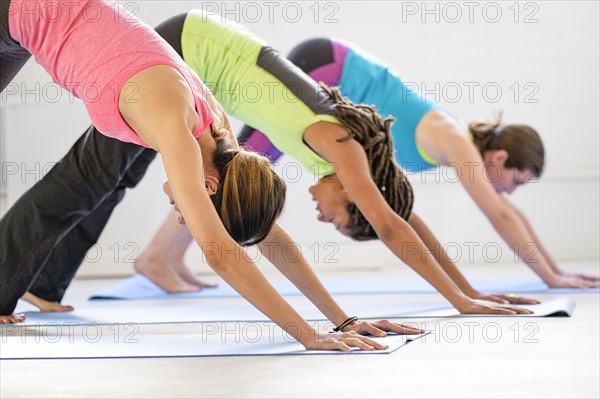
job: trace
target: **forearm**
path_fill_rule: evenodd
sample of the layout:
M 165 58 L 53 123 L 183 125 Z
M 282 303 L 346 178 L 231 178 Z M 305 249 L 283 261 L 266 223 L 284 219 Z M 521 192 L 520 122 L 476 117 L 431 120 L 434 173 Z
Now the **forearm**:
M 334 324 L 338 325 L 345 321 L 349 316 L 337 303 L 309 266 L 304 259 L 296 263 L 295 267 L 278 267 L 279 270 Z
M 446 254 L 444 252 L 441 259 L 436 259 L 444 271 L 450 278 L 460 289 L 464 294 L 472 298 L 476 297 L 476 291 L 466 278 L 459 270 L 453 262 L 448 259 Z M 439 250 L 443 252 L 443 248 Z
M 304 344 L 314 339 L 314 332 L 310 326 L 284 299 L 272 286 L 259 270 L 256 265 L 247 259 L 245 254 L 241 247 L 237 247 L 243 253 L 236 262 L 227 261 L 219 266 L 213 268 L 220 277 L 229 284 L 232 288 L 275 323 L 298 341 Z
M 510 246 L 520 259 L 524 262 L 541 278 L 548 283 L 552 282 L 557 274 L 544 255 L 535 239 L 530 233 L 521 219 L 513 212 L 511 211 L 506 213 L 501 217 L 493 221 L 494 228 L 506 243 Z
M 404 221 L 400 221 L 397 226 L 390 229 L 384 234 L 380 234 L 381 239 L 388 248 L 400 259 L 426 280 L 456 308 L 460 310 L 469 302 L 469 298 L 463 292 L 455 282 L 451 279 L 437 262 L 431 253 L 427 250 L 425 245 L 414 230 Z
M 454 263 L 451 260 L 446 253 L 441 244 L 425 224 L 414 212 L 409 219 L 409 223 L 422 240 L 424 244 L 433 255 L 435 259 L 444 271 L 460 289 L 463 293 L 472 298 L 476 297 L 476 291 L 470 284 Z
M 333 324 L 339 325 L 349 317 L 335 301 L 321 282 L 316 274 L 295 244 L 290 236 L 282 229 L 277 225 L 266 239 L 259 246 L 262 254 L 312 302 Z M 292 246 L 299 251 L 291 256 L 287 252 Z
M 542 276 L 539 272 L 538 275 L 551 287 L 564 287 L 587 288 L 595 288 L 598 279 L 594 276 L 579 275 L 566 272 L 560 269 L 535 232 L 524 213 L 523 213 L 505 197 L 501 197 L 508 208 L 511 209 L 524 226 L 531 239 L 528 243 L 529 249 L 532 253 L 529 257 L 528 265 L 534 269 L 536 258 L 541 258 L 542 262 L 541 265 L 547 272 L 547 276 Z
M 197 207 L 188 208 L 185 214 L 190 233 L 205 255 L 209 266 L 227 283 L 244 298 L 294 338 L 306 346 L 309 341 L 314 340 L 314 332 L 308 324 L 284 299 L 273 287 L 249 258 L 243 248 L 234 241 L 227 233 L 222 225 L 218 224 L 218 218 L 210 225 L 214 227 L 203 232 L 206 226 L 200 220 L 200 211 Z M 187 218 L 191 213 L 192 219 Z M 198 212 L 196 218 L 194 212 Z M 205 214 L 205 223 L 207 218 Z
M 538 238 L 534 235 L 535 244 L 550 267 L 555 274 L 559 274 L 559 275 L 563 273 L 563 270 L 560 269 L 550 254 Z
M 551 269 L 557 274 L 561 274 L 562 272 L 556 263 L 541 242 L 541 241 L 535 232 L 531 224 L 527 219 L 524 214 L 519 211 L 514 205 L 510 204 L 512 209 L 522 222 L 530 235 L 533 243 L 537 249 L 541 252 L 541 254 L 545 259 Z

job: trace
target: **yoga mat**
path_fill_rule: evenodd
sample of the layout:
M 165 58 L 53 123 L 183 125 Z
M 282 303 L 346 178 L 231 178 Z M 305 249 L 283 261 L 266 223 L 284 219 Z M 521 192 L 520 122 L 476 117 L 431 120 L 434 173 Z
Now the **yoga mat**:
M 214 357 L 219 356 L 307 355 L 390 354 L 408 343 L 425 335 L 389 335 L 384 338 L 372 338 L 389 346 L 387 350 L 369 351 L 354 350 L 350 352 L 305 350 L 301 344 L 277 328 L 269 328 L 265 331 L 257 328 L 240 329 L 240 335 L 226 334 L 222 331 L 209 334 L 142 334 L 118 335 L 111 331 L 87 331 L 81 335 L 75 336 L 75 334 L 34 336 L 33 334 L 20 336 L 3 336 L 0 342 L 0 360 L 50 359 L 162 358 Z
M 167 293 L 147 278 L 139 274 L 135 274 L 91 296 L 89 300 L 114 299 L 130 300 L 135 299 L 185 298 L 214 298 L 237 297 L 238 293 L 225 283 L 221 283 L 217 288 L 207 288 L 201 291 L 192 293 L 172 294 Z M 331 294 L 337 295 L 348 294 L 425 293 L 436 293 L 435 289 L 424 280 L 420 279 L 384 279 L 376 280 L 354 279 L 324 279 L 323 283 Z M 600 293 L 600 289 L 551 289 L 540 280 L 473 280 L 472 284 L 477 289 L 484 292 L 515 293 Z M 301 295 L 292 283 L 284 279 L 278 279 L 271 282 L 282 295 L 287 296 Z
M 87 325 L 140 324 L 181 323 L 240 321 L 269 321 L 269 319 L 248 303 L 242 299 L 231 301 L 227 303 L 210 303 L 196 299 L 179 301 L 159 300 L 130 301 L 126 302 L 116 301 L 89 302 L 83 306 L 76 306 L 75 311 L 54 313 L 24 312 L 27 318 L 25 322 L 16 326 L 50 326 L 55 324 L 81 326 Z M 339 303 L 348 314 L 355 315 L 362 319 L 406 318 L 454 317 L 571 317 L 576 304 L 572 299 L 565 297 L 550 298 L 537 305 L 518 305 L 536 312 L 530 315 L 462 315 L 446 301 L 432 302 L 409 302 L 405 298 L 385 299 L 362 295 L 359 302 L 354 298 L 340 298 Z M 324 316 L 306 299 L 297 297 L 292 305 L 302 317 L 308 320 L 325 320 Z

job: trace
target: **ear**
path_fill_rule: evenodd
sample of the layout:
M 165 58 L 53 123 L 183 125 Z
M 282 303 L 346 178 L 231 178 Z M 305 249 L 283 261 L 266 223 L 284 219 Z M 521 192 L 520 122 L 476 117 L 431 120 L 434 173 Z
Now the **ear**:
M 218 178 L 207 174 L 206 176 L 205 174 L 205 186 L 207 191 L 209 195 L 210 196 L 215 195 L 218 190 L 220 182 Z
M 504 167 L 505 164 L 509 156 L 508 152 L 504 150 L 500 149 L 498 150 L 493 150 L 490 156 L 489 160 L 494 163 L 498 164 L 500 167 Z

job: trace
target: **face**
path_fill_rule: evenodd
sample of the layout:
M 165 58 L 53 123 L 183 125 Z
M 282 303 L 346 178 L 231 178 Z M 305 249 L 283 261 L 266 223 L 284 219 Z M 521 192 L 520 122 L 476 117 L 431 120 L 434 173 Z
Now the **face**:
M 318 212 L 317 219 L 322 222 L 333 224 L 336 229 L 346 236 L 350 236 L 350 232 L 347 226 L 350 220 L 347 208 L 350 201 L 348 195 L 335 175 L 331 175 L 323 178 L 316 184 L 310 187 L 308 191 L 312 194 L 312 198 L 317 204 L 316 208 Z
M 505 151 L 500 150 L 493 154 L 489 154 L 485 160 L 485 170 L 487 175 L 487 179 L 498 193 L 505 193 L 510 194 L 518 187 L 527 183 L 535 178 L 535 176 L 531 170 L 520 171 L 515 168 L 508 168 L 504 165 L 508 157 Z
M 204 179 L 205 187 L 208 195 L 210 196 L 215 195 L 217 191 L 219 186 L 219 178 L 215 176 L 218 174 L 218 173 L 212 169 L 205 168 Z M 163 190 L 168 197 L 170 203 L 179 214 L 177 220 L 178 223 L 183 225 L 186 224 L 185 220 L 178 207 L 175 201 L 168 180 L 163 185 Z
M 168 197 L 169 199 L 170 204 L 174 207 L 175 211 L 179 213 L 178 218 L 177 216 L 177 221 L 179 224 L 186 225 L 185 220 L 173 198 L 172 192 L 168 181 L 164 181 L 166 182 L 163 185 L 163 190 Z

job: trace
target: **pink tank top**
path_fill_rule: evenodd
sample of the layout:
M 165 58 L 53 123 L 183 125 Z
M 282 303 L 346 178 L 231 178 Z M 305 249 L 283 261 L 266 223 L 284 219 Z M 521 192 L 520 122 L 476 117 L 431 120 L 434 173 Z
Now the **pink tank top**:
M 156 65 L 168 65 L 179 71 L 187 82 L 193 94 L 199 118 L 198 128 L 193 132 L 194 137 L 199 137 L 213 121 L 213 116 L 204 96 L 203 84 L 178 55 L 153 29 L 126 11 L 119 4 L 106 0 L 64 0 L 51 2 L 24 0 L 11 0 L 9 12 L 9 27 L 12 38 L 33 55 L 38 63 L 50 74 L 55 82 L 83 101 L 95 127 L 106 136 L 148 147 L 141 139 L 125 122 L 119 113 L 118 104 L 120 92 L 124 101 L 135 101 L 136 87 L 124 87 L 125 82 L 138 72 L 148 67 Z

